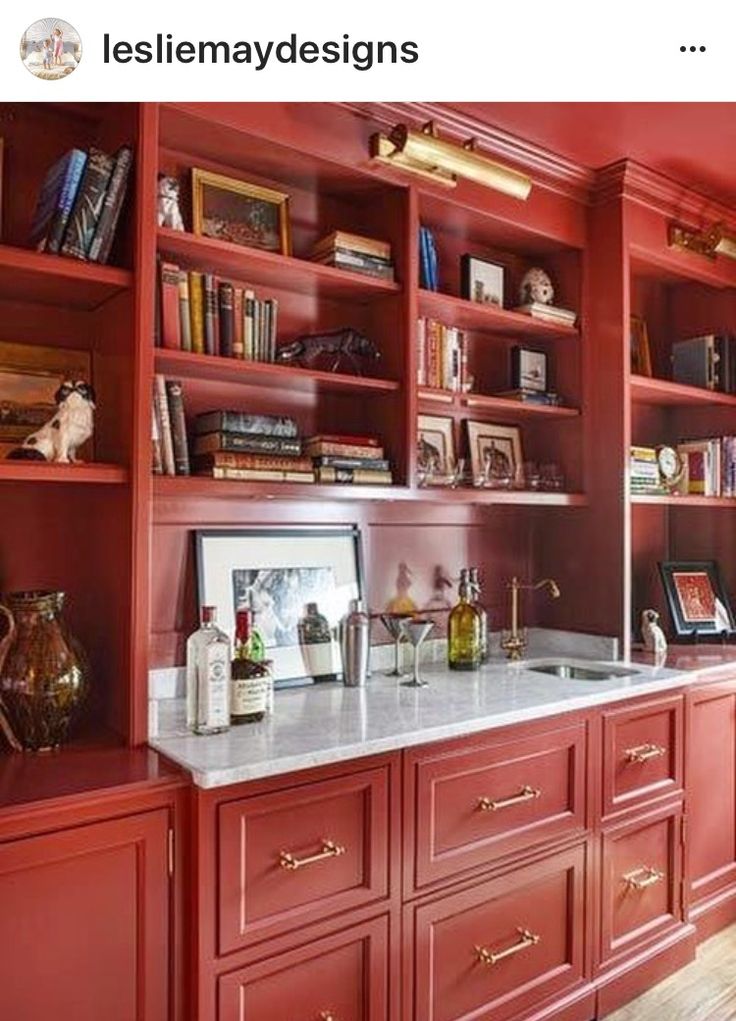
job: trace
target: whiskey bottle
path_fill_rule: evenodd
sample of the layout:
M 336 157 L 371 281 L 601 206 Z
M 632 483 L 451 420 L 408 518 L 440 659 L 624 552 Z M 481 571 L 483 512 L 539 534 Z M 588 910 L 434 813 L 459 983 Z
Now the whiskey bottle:
M 231 723 L 237 724 L 261 721 L 270 709 L 272 680 L 269 665 L 265 658 L 264 644 L 260 635 L 253 625 L 252 614 L 249 609 L 240 609 L 236 614 L 235 654 L 231 666 Z
M 490 656 L 489 629 L 489 619 L 487 611 L 482 601 L 482 588 L 479 575 L 479 568 L 470 568 L 469 576 L 469 580 L 471 588 L 471 596 L 473 604 L 479 612 L 481 629 L 480 637 L 481 651 L 481 663 L 488 663 Z
M 459 587 L 459 600 L 449 615 L 448 630 L 448 667 L 454 670 L 477 670 L 481 663 L 481 622 L 479 610 L 472 601 L 472 593 L 468 569 L 462 569 Z
M 228 730 L 230 722 L 230 643 L 228 638 L 216 625 L 216 607 L 202 606 L 201 611 L 201 626 L 188 638 L 186 652 L 187 727 L 197 734 L 214 734 Z

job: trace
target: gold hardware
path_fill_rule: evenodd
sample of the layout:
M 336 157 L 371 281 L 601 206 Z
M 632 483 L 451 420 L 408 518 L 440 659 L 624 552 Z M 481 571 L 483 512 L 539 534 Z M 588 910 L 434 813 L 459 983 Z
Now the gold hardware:
M 490 799 L 486 797 L 481 797 L 478 802 L 479 809 L 483 811 L 494 811 L 526 802 L 541 797 L 541 790 L 527 785 L 523 785 L 518 794 L 502 799 Z
M 657 884 L 665 878 L 665 873 L 653 867 L 642 867 L 626 874 L 622 878 L 630 889 L 638 890 L 642 890 Z
M 634 747 L 626 750 L 624 754 L 626 760 L 630 763 L 643 763 L 650 760 L 664 756 L 668 750 L 665 747 L 650 743 Z
M 370 144 L 370 152 L 373 159 L 399 168 L 451 187 L 455 186 L 458 178 L 465 178 L 518 199 L 526 200 L 533 184 L 528 176 L 496 162 L 477 151 L 474 138 L 461 143 L 441 139 L 438 135 L 436 125 L 431 121 L 414 131 L 405 124 L 397 124 L 388 135 L 378 133 L 373 135 Z
M 519 594 L 521 590 L 530 590 L 535 591 L 544 587 L 548 588 L 551 598 L 555 599 L 560 597 L 560 591 L 559 587 L 554 579 L 548 578 L 535 583 L 522 583 L 515 575 L 507 586 L 511 592 L 511 631 L 501 639 L 501 647 L 506 652 L 508 660 L 517 661 L 522 658 L 522 653 L 526 645 L 526 639 L 520 624 L 520 603 Z
M 505 959 L 540 943 L 541 937 L 522 927 L 518 927 L 517 930 L 521 937 L 519 941 L 503 950 L 499 951 L 492 951 L 485 947 L 475 946 L 478 961 L 483 964 L 492 966 Z
M 321 851 L 313 855 L 302 858 L 298 858 L 289 852 L 281 851 L 279 863 L 282 868 L 291 871 L 295 871 L 302 867 L 345 854 L 347 849 L 343 846 L 337 844 L 330 840 L 323 840 Z
M 330 1011 L 320 1011 L 320 1021 L 337 1021 L 336 1016 Z
M 670 247 L 704 256 L 714 260 L 719 253 L 736 259 L 736 236 L 727 230 L 724 223 L 718 222 L 706 229 L 696 230 L 676 224 L 670 224 L 668 228 L 668 243 Z

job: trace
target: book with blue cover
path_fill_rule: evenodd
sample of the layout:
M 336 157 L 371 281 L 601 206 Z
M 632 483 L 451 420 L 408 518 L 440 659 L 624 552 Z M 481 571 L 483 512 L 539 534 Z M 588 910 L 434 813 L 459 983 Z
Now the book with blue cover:
M 38 251 L 58 252 L 72 211 L 87 162 L 87 153 L 79 149 L 72 149 L 57 161 L 46 174 L 33 217 L 30 232 L 30 241 Z

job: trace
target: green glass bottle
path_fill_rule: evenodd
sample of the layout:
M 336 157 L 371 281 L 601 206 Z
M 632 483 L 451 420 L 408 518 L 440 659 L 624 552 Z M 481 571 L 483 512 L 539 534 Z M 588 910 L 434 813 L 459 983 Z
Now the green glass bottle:
M 453 670 L 477 670 L 481 664 L 481 617 L 478 609 L 473 602 L 473 593 L 468 570 L 462 569 L 459 587 L 459 600 L 449 615 L 448 630 L 448 667 Z
M 480 614 L 481 628 L 481 663 L 488 663 L 490 656 L 489 621 L 488 613 L 482 601 L 482 589 L 478 567 L 470 568 L 469 577 L 472 601 Z

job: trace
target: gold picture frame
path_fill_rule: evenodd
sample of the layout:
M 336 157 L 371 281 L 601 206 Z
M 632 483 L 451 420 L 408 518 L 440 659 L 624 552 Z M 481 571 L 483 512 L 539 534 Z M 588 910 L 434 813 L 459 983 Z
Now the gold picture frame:
M 492 470 L 494 474 L 503 474 L 512 484 L 523 461 L 521 431 L 518 426 L 508 426 L 490 423 L 466 420 L 465 423 L 473 477 L 477 478 L 485 474 L 489 455 L 493 460 Z
M 426 470 L 432 475 L 446 473 L 450 466 L 454 466 L 455 460 L 454 423 L 452 418 L 428 415 L 419 415 L 417 421 L 417 459 L 420 469 Z
M 289 217 L 289 194 L 197 168 L 192 168 L 191 174 L 194 234 L 284 255 L 291 255 L 291 235 Z M 242 218 L 238 217 L 238 201 L 242 204 Z
M 639 316 L 630 315 L 630 347 L 631 373 L 650 378 L 652 377 L 652 369 L 651 352 L 646 321 Z

